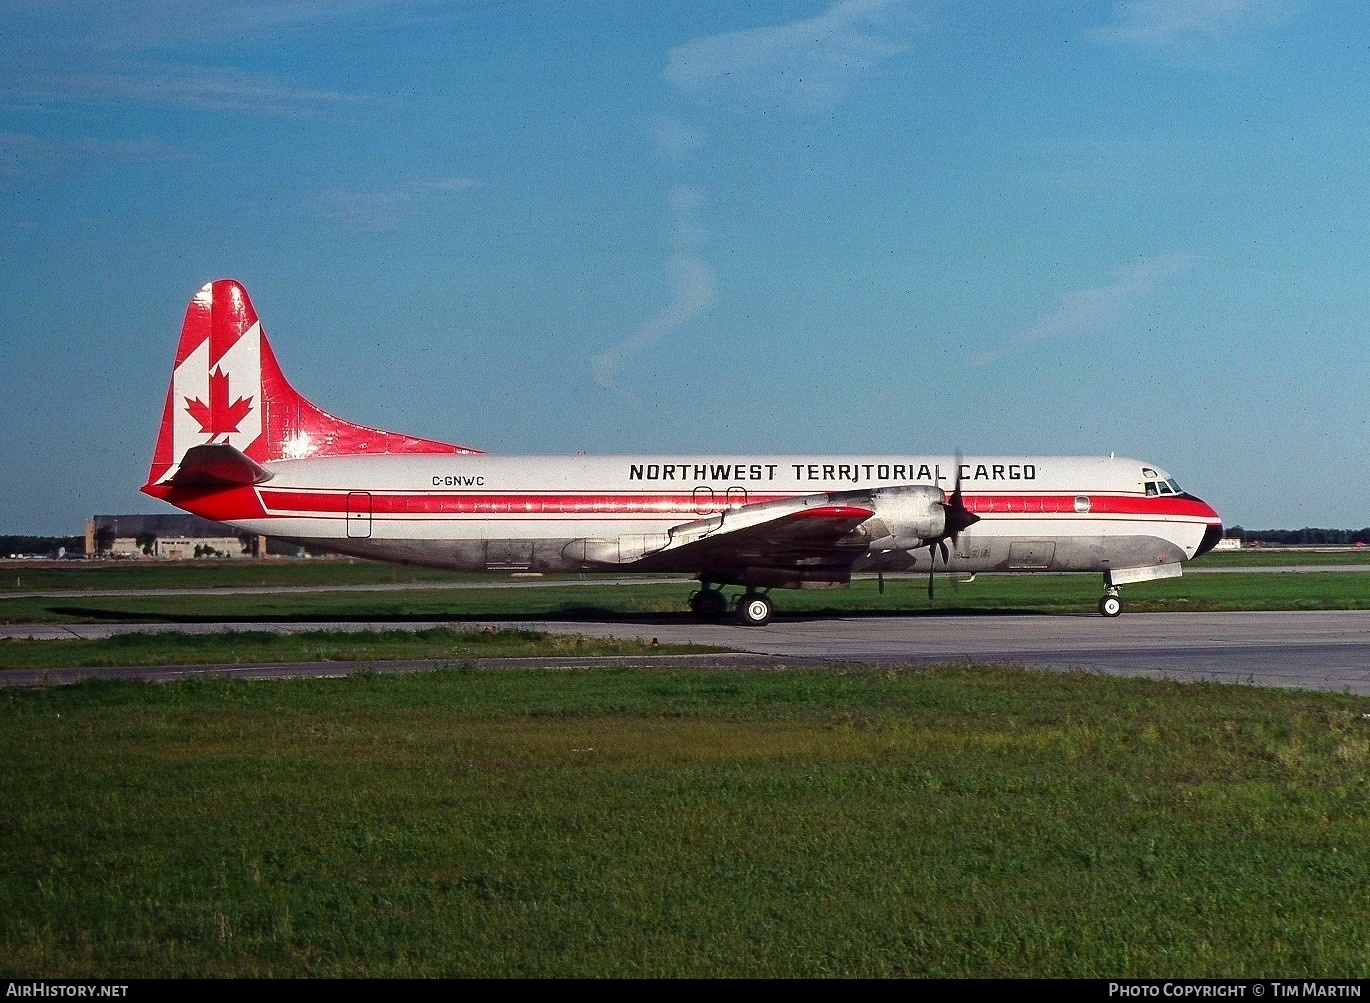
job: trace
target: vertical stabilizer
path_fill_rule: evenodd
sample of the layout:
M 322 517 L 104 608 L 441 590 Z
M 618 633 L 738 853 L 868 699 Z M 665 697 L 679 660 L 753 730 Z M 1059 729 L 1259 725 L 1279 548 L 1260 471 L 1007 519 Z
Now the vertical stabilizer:
M 185 317 L 145 491 L 171 478 L 190 447 L 205 445 L 230 445 L 258 464 L 305 457 L 397 453 L 476 453 L 480 450 L 360 426 L 335 417 L 312 404 L 292 387 L 281 371 L 245 289 L 237 281 L 225 279 L 206 284 L 191 299 Z

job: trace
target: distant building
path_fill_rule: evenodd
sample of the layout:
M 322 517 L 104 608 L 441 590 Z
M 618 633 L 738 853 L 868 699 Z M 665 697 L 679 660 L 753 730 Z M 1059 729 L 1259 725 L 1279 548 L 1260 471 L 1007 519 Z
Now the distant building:
M 216 558 L 240 558 L 266 555 L 266 538 L 243 533 L 227 525 L 187 514 L 160 514 L 156 515 L 97 515 L 86 523 L 85 551 L 88 556 L 98 556 L 176 559 Z
M 1214 551 L 1225 551 L 1240 550 L 1242 547 L 1242 542 L 1240 538 L 1236 537 L 1227 537 L 1218 541 L 1213 548 Z

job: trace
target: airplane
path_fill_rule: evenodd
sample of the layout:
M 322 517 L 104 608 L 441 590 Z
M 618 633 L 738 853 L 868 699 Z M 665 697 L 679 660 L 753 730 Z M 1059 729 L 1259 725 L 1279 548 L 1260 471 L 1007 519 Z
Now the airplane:
M 286 380 L 243 285 L 227 278 L 203 285 L 188 304 L 144 493 L 195 514 L 254 533 L 357 557 L 466 571 L 690 573 L 700 581 L 689 606 L 702 621 L 734 616 L 742 625 L 765 626 L 774 614 L 771 589 L 846 588 L 854 574 L 914 572 L 944 572 L 1100 572 L 1105 585 L 1098 609 L 1105 618 L 1121 614 L 1121 586 L 1180 576 L 1183 563 L 1209 552 L 1223 536 L 1220 515 L 1154 464 L 1122 457 L 718 454 L 499 456 L 471 447 L 356 425 L 315 407 Z M 742 587 L 741 596 L 730 602 L 724 586 Z

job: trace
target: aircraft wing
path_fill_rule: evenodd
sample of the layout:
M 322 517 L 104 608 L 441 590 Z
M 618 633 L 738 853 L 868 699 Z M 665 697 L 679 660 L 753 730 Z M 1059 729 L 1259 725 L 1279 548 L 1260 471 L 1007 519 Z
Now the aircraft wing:
M 825 493 L 737 508 L 675 527 L 668 532 L 669 543 L 649 559 L 664 568 L 675 565 L 691 569 L 703 568 L 725 582 L 745 568 L 753 581 L 764 568 L 776 580 L 840 583 L 849 581 L 851 564 L 868 551 L 869 535 L 858 528 L 875 514 L 871 508 L 834 499 Z

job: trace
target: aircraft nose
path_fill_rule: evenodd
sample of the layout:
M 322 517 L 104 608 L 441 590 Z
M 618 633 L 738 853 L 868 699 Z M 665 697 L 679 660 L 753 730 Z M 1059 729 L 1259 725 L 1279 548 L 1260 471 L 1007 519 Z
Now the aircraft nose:
M 1224 528 L 1221 522 L 1209 525 L 1199 546 L 1195 553 L 1194 557 L 1200 557 L 1212 550 L 1223 537 Z
M 1213 550 L 1219 541 L 1223 539 L 1224 529 L 1220 516 L 1211 506 L 1194 496 L 1190 496 L 1194 501 L 1199 503 L 1205 515 L 1209 517 L 1210 521 L 1200 544 L 1193 556 L 1197 558 Z

